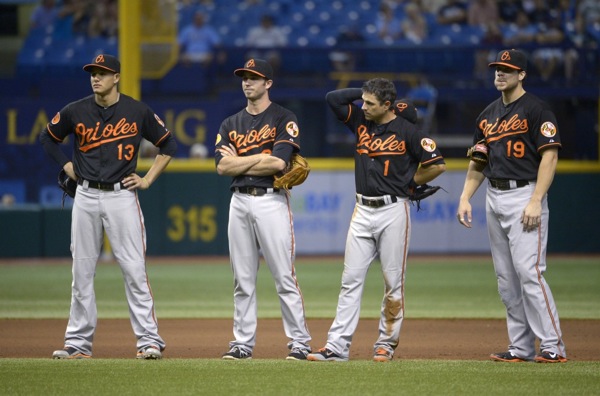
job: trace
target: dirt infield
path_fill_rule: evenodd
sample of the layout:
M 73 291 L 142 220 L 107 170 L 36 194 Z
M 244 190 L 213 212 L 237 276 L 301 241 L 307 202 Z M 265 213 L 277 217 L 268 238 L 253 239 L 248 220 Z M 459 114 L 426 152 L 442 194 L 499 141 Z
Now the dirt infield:
M 456 319 L 452 320 L 431 319 L 405 319 L 396 358 L 415 359 L 487 360 L 490 353 L 506 350 L 508 342 L 504 320 Z M 164 354 L 165 358 L 218 358 L 226 351 L 232 335 L 232 319 L 159 319 L 160 332 L 168 346 Z M 2 319 L 0 323 L 0 358 L 49 358 L 53 350 L 61 348 L 67 320 L 49 319 Z M 128 319 L 99 319 L 94 345 L 94 358 L 132 358 L 135 354 L 135 341 Z M 562 320 L 561 324 L 570 360 L 591 361 L 600 359 L 600 320 Z M 254 358 L 282 358 L 287 355 L 286 342 L 281 319 L 263 319 L 258 321 L 257 344 L 254 351 Z M 351 350 L 351 359 L 370 359 L 372 355 L 372 345 L 377 335 L 377 320 L 360 320 Z M 331 319 L 314 319 L 307 322 L 313 339 L 311 346 L 317 349 L 324 345 Z

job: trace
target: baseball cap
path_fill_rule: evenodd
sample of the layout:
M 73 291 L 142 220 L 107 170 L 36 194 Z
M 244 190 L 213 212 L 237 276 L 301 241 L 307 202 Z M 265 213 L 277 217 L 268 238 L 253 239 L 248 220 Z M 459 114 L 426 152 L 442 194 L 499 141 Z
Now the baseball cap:
M 392 107 L 392 111 L 397 115 L 401 117 L 414 124 L 416 123 L 418 119 L 416 107 L 407 99 L 400 99 L 395 101 Z
M 504 66 L 515 69 L 520 70 L 527 71 L 527 57 L 525 53 L 521 51 L 513 49 L 509 50 L 503 50 L 498 53 L 495 62 L 490 63 L 488 66 L 491 67 L 499 65 Z
M 96 67 L 107 70 L 114 73 L 120 73 L 120 64 L 119 60 L 115 57 L 111 55 L 105 54 L 100 54 L 95 57 L 90 64 L 83 65 L 83 70 L 90 72 L 93 67 Z
M 235 70 L 234 73 L 237 76 L 242 77 L 245 71 L 253 73 L 258 75 L 269 80 L 273 80 L 273 70 L 271 66 L 267 61 L 260 59 L 249 59 L 244 65 L 244 67 Z

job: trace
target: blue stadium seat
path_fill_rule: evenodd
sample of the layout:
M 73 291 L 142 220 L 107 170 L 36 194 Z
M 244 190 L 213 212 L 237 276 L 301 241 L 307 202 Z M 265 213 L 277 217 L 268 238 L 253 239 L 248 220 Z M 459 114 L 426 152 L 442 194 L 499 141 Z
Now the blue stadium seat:
M 58 41 L 64 39 L 69 39 L 73 37 L 73 31 L 72 27 L 73 23 L 73 16 L 65 16 L 67 17 L 60 18 L 56 20 L 53 27 L 52 36 Z
M 109 54 L 117 56 L 118 54 L 118 40 L 115 38 L 111 38 L 98 37 L 94 38 L 89 38 L 85 40 L 82 49 L 83 53 L 82 56 L 86 56 L 89 62 L 94 56 L 100 54 Z
M 455 24 L 450 25 L 436 25 L 431 29 L 430 36 L 427 41 L 428 44 L 449 46 L 450 45 L 478 45 L 483 35 L 483 31 L 480 27 Z
M 600 23 L 594 23 L 596 24 L 591 24 L 587 27 L 587 31 L 596 41 L 600 43 Z
M 427 84 L 421 85 L 410 89 L 405 96 L 414 104 L 417 109 L 419 123 L 425 131 L 430 131 L 437 104 L 437 95 L 438 97 L 437 89 L 432 86 Z
M 28 78 L 44 71 L 46 50 L 44 44 L 37 44 L 35 45 L 24 45 L 21 49 L 18 55 L 16 65 L 17 63 L 16 71 L 18 76 L 28 77 Z
M 75 68 L 74 56 L 75 52 L 74 45 L 72 40 L 63 40 L 54 45 L 46 51 L 44 58 L 45 68 L 46 72 L 53 75 L 71 75 Z

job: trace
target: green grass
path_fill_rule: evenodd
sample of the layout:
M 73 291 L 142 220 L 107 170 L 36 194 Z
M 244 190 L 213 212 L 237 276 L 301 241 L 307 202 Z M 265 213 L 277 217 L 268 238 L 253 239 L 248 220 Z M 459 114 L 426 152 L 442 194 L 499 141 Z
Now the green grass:
M 506 364 L 477 361 L 444 361 L 404 360 L 381 364 L 364 361 L 336 363 L 293 362 L 278 360 L 259 360 L 236 362 L 208 359 L 170 359 L 159 361 L 142 361 L 119 359 L 96 359 L 88 361 L 55 361 L 47 359 L 0 359 L 0 395 L 78 395 L 82 394 L 101 395 L 357 395 L 437 395 L 441 394 L 466 395 L 499 395 L 514 394 L 545 395 L 549 394 L 582 395 L 597 394 L 600 381 L 600 362 L 572 362 L 560 365 L 520 364 Z
M 433 258 L 415 257 L 409 259 L 405 284 L 406 314 L 412 318 L 504 318 L 504 308 L 496 291 L 496 281 L 491 261 L 488 257 L 450 258 Z M 232 274 L 226 259 L 218 259 L 208 262 L 199 259 L 199 263 L 154 258 L 149 260 L 148 272 L 155 297 L 157 313 L 162 318 L 230 318 L 233 309 Z M 64 318 L 69 315 L 71 271 L 69 263 L 63 260 L 55 264 L 46 262 L 23 265 L 0 265 L 0 318 Z M 550 258 L 546 275 L 557 304 L 562 319 L 600 319 L 600 262 L 595 258 L 562 257 Z M 298 278 L 305 300 L 308 318 L 334 318 L 343 264 L 342 259 L 326 259 L 298 258 L 296 265 Z M 98 265 L 95 283 L 99 318 L 129 318 L 120 268 L 113 263 Z M 378 318 L 383 289 L 382 277 L 379 263 L 375 261 L 369 271 L 363 295 L 361 318 Z M 258 288 L 259 316 L 263 318 L 280 318 L 280 309 L 272 279 L 267 267 L 263 263 L 259 272 Z
M 95 359 L 87 361 L 56 361 L 48 359 L 0 359 L 0 395 L 70 395 L 81 394 L 104 395 L 240 395 L 446 395 L 564 394 L 569 395 L 596 395 L 600 388 L 600 361 L 588 362 L 571 361 L 561 365 L 523 364 L 505 364 L 488 361 L 398 360 L 383 364 L 360 360 L 338 363 L 291 362 L 283 360 L 258 359 L 241 362 L 228 362 L 218 359 L 167 359 L 160 361 L 139 361 L 132 359 Z M 438 258 L 411 257 L 408 264 L 406 284 L 406 314 L 412 318 L 504 318 L 504 308 L 498 296 L 491 259 L 487 257 L 458 257 Z M 192 261 L 154 258 L 149 260 L 148 270 L 160 318 L 231 318 L 233 308 L 231 271 L 226 259 Z M 56 262 L 22 263 L 0 266 L 0 318 L 68 318 L 70 298 L 71 267 L 64 259 Z M 560 256 L 550 258 L 546 277 L 552 289 L 562 319 L 600 319 L 600 261 L 594 258 Z M 300 258 L 297 262 L 297 272 L 309 318 L 334 318 L 343 264 L 341 259 L 324 259 Z M 116 264 L 100 264 L 97 269 L 96 290 L 100 318 L 128 318 L 121 272 Z M 361 317 L 378 318 L 383 286 L 380 268 L 376 261 L 369 272 L 363 297 Z M 259 317 L 280 317 L 280 310 L 270 273 L 264 264 L 260 269 L 258 285 Z

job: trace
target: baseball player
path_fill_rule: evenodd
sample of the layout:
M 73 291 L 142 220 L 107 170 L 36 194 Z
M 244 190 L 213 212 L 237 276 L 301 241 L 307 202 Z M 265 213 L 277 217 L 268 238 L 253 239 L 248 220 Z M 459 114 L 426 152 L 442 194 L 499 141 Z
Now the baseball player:
M 374 360 L 380 362 L 390 361 L 398 344 L 404 313 L 404 284 L 406 263 L 411 231 L 409 195 L 412 188 L 431 181 L 445 171 L 445 164 L 442 156 L 434 141 L 406 119 L 411 117 L 406 103 L 395 106 L 396 90 L 392 81 L 376 78 L 363 83 L 362 88 L 351 88 L 328 92 L 326 99 L 336 117 L 345 124 L 356 136 L 355 164 L 356 204 L 347 236 L 344 267 L 336 315 L 328 334 L 326 346 L 306 358 L 312 361 L 345 361 L 349 359 L 349 351 L 359 318 L 362 293 L 367 272 L 373 260 L 378 256 L 381 262 L 384 281 L 384 290 L 379 327 L 379 336 L 374 345 Z M 353 103 L 360 98 L 363 102 L 362 108 Z M 407 118 L 398 116 L 406 110 Z
M 241 77 L 243 91 L 247 99 L 247 107 L 224 120 L 217 135 L 215 161 L 218 174 L 234 177 L 231 184 L 232 197 L 230 204 L 228 232 L 230 257 L 234 278 L 234 319 L 233 332 L 235 340 L 231 341 L 229 351 L 223 355 L 223 359 L 250 359 L 255 345 L 257 321 L 256 283 L 261 251 L 273 277 L 279 297 L 285 334 L 290 338 L 288 360 L 305 360 L 310 350 L 309 343 L 311 339 L 306 323 L 303 298 L 296 277 L 294 265 L 295 247 L 292 213 L 288 194 L 283 190 L 273 188 L 274 174 L 284 171 L 293 153 L 300 151 L 299 130 L 296 115 L 269 99 L 269 90 L 273 84 L 273 70 L 269 63 L 260 59 L 249 59 L 242 68 L 235 70 L 235 75 Z
M 57 113 L 39 137 L 44 149 L 78 184 L 72 211 L 71 246 L 73 261 L 73 277 L 70 316 L 65 336 L 64 349 L 55 351 L 53 357 L 57 359 L 88 358 L 92 357 L 92 344 L 97 322 L 97 314 L 94 287 L 94 277 L 103 242 L 103 233 L 107 234 L 115 257 L 122 270 L 132 327 L 137 339 L 137 359 L 160 359 L 166 344 L 159 334 L 154 308 L 154 302 L 145 268 L 146 236 L 143 216 L 137 194 L 137 189 L 148 189 L 165 168 L 176 151 L 176 142 L 162 121 L 147 105 L 119 92 L 120 62 L 116 57 L 104 53 L 82 68 L 89 73 L 93 95 L 71 103 Z M 139 148 L 143 137 L 158 147 L 160 151 L 146 175 L 141 177 L 135 173 Z M 72 163 L 58 146 L 71 134 L 74 146 Z
M 524 90 L 523 82 L 527 74 L 527 59 L 524 53 L 515 49 L 499 51 L 495 61 L 488 65 L 495 68 L 495 86 L 502 96 L 485 108 L 478 118 L 474 142 L 479 142 L 483 139 L 487 148 L 488 164 L 470 160 L 463 190 L 460 199 L 457 216 L 459 223 L 471 229 L 472 211 L 469 200 L 487 177 L 488 181 L 486 200 L 486 216 L 493 260 L 498 283 L 499 294 L 506 307 L 509 344 L 508 351 L 492 354 L 490 359 L 506 362 L 520 362 L 533 359 L 537 362 L 567 362 L 557 310 L 550 288 L 543 276 L 546 269 L 546 250 L 549 212 L 547 198 L 547 192 L 553 179 L 561 144 L 555 116 L 544 102 Z M 540 353 L 536 355 L 535 345 L 536 337 L 540 340 Z

